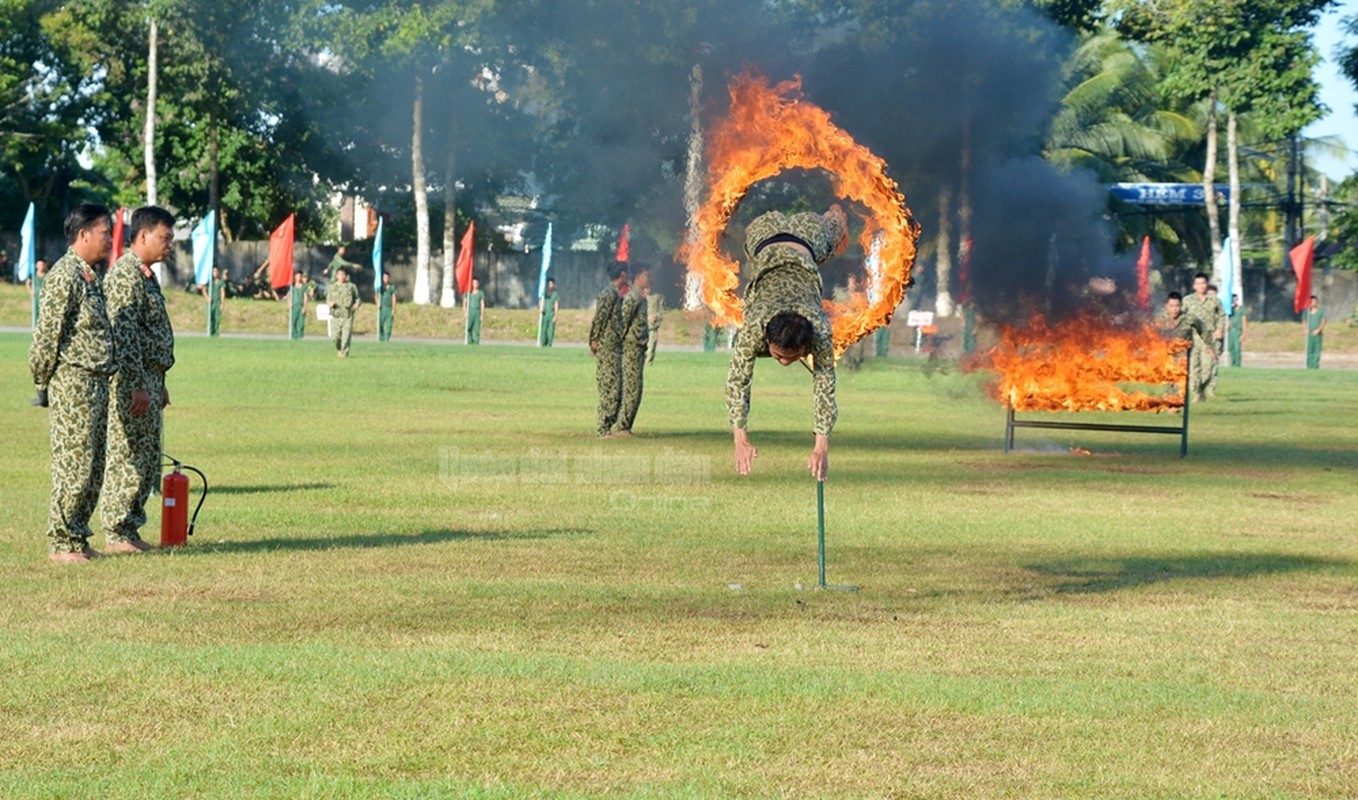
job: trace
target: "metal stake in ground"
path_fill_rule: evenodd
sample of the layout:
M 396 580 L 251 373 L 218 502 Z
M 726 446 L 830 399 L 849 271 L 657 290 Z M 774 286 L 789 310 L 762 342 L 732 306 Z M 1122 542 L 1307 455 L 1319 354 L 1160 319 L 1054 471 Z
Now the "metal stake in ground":
M 844 591 L 858 591 L 860 587 L 852 585 L 840 585 L 828 586 L 826 582 L 825 512 L 824 507 L 824 480 L 817 480 L 817 489 L 818 533 L 818 581 L 817 588 Z

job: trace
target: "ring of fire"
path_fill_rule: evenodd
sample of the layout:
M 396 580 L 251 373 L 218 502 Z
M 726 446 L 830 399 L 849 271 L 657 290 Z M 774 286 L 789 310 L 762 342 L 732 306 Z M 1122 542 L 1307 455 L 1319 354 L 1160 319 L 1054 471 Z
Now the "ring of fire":
M 823 169 L 829 173 L 832 187 L 840 198 L 859 202 L 871 211 L 859 240 L 864 253 L 870 253 L 880 237 L 880 276 L 871 303 L 863 296 L 851 298 L 848 304 L 825 303 L 831 322 L 836 356 L 880 325 L 887 324 L 903 298 L 915 260 L 920 226 L 915 222 L 895 181 L 885 174 L 886 163 L 830 121 L 829 113 L 802 98 L 800 77 L 770 87 L 762 76 L 744 73 L 730 84 L 731 113 L 714 127 L 709 138 L 708 198 L 696 217 L 697 239 L 682 246 L 679 256 L 702 281 L 703 302 L 716 314 L 718 324 L 742 322 L 741 304 L 735 293 L 739 283 L 739 265 L 721 252 L 720 241 L 733 214 L 752 185 L 789 169 Z

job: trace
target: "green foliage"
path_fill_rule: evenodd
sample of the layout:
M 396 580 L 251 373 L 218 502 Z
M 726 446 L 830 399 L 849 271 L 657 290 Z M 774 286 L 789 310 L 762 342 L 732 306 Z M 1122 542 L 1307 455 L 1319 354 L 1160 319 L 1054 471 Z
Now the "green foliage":
M 1358 270 L 1358 174 L 1354 174 L 1345 179 L 1334 191 L 1334 199 L 1342 204 L 1341 209 L 1330 221 L 1330 238 L 1341 245 L 1341 249 L 1331 254 L 1328 263 L 1333 268 L 1351 270 Z

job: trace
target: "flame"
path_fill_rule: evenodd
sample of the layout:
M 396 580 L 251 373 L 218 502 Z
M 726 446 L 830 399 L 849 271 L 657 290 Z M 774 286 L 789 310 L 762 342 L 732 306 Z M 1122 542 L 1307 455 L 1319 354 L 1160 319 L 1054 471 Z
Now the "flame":
M 874 237 L 880 236 L 881 277 L 872 303 L 864 296 L 842 306 L 827 304 L 837 355 L 870 332 L 888 322 L 904 295 L 916 254 L 915 242 L 920 232 L 896 183 L 885 174 L 885 163 L 831 122 L 827 112 L 802 98 L 800 77 L 770 87 L 763 76 L 745 73 L 735 78 L 728 88 L 732 101 L 729 115 L 714 126 L 708 141 L 708 198 L 697 214 L 698 239 L 682 246 L 675 259 L 687 264 L 690 275 L 701 278 L 703 300 L 717 317 L 716 324 L 741 323 L 743 314 L 736 292 L 739 282 L 739 265 L 721 253 L 720 240 L 732 215 L 752 185 L 792 168 L 825 169 L 838 196 L 866 205 L 870 211 L 860 240 L 865 254 L 871 250 Z
M 1053 326 L 1036 313 L 1025 327 L 1004 326 L 999 344 L 987 355 L 988 366 L 999 374 L 989 388 L 993 396 L 1015 411 L 1070 411 L 1093 410 L 1118 411 L 1160 411 L 1180 408 L 1183 404 L 1182 390 L 1187 372 L 1187 341 L 1167 338 L 1149 323 L 1130 328 L 1114 326 L 1087 312 Z M 1120 384 L 1174 385 L 1172 390 L 1162 395 L 1152 395 L 1140 390 L 1123 388 Z

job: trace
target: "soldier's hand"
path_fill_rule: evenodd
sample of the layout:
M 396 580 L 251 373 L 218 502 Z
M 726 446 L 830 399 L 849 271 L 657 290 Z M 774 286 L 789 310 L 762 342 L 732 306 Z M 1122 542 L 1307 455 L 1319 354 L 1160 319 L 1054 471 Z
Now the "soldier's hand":
M 37 389 L 35 398 L 31 402 L 31 406 L 48 408 L 49 404 L 48 393 L 46 389 Z
M 146 413 L 150 407 L 150 396 L 148 392 L 144 390 L 139 389 L 133 391 L 131 397 L 131 403 L 129 411 L 132 416 L 140 416 Z
M 162 391 L 161 408 L 163 409 L 169 405 L 170 405 L 170 397 L 167 389 L 163 389 Z
M 828 438 L 821 435 L 816 435 L 815 444 L 807 462 L 808 468 L 814 478 L 818 481 L 825 481 L 828 475 Z
M 734 455 L 736 469 L 739 475 L 747 475 L 751 472 L 754 460 L 757 456 L 757 449 L 749 441 L 745 430 L 737 429 L 734 434 L 734 444 L 735 448 Z

